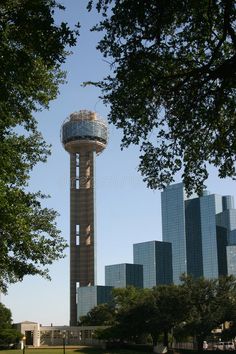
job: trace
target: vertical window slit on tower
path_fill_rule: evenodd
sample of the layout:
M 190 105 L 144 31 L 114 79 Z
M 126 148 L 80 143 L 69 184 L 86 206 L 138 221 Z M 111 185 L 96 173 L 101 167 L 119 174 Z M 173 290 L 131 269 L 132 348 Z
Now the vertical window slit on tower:
M 77 290 L 80 286 L 80 282 L 76 282 L 76 305 L 78 302 L 78 291 Z
M 77 152 L 76 154 L 76 167 L 79 166 L 80 158 L 80 156 Z
M 76 245 L 80 245 L 80 226 L 78 223 L 76 226 Z
M 79 154 L 76 154 L 76 177 L 78 180 L 80 176 L 79 167 L 80 162 L 79 159 Z

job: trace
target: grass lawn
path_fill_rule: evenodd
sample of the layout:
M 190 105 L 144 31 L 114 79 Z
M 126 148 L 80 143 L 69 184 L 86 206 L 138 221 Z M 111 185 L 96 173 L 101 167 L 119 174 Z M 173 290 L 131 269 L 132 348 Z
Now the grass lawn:
M 133 350 L 117 349 L 104 349 L 85 347 L 80 347 L 82 348 L 72 349 L 66 348 L 66 354 L 119 354 L 150 354 L 150 352 L 143 352 Z M 25 350 L 25 354 L 64 354 L 63 352 L 63 348 L 38 348 L 36 349 L 27 349 Z M 13 349 L 15 350 L 2 350 L 1 349 L 0 354 L 23 354 L 23 350 Z

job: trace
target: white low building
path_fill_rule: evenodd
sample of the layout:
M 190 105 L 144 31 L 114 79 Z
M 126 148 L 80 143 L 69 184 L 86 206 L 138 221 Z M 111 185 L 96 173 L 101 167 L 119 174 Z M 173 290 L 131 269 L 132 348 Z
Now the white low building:
M 29 346 L 37 347 L 44 346 L 63 346 L 64 342 L 66 346 L 87 345 L 97 345 L 102 344 L 100 341 L 93 338 L 93 335 L 96 329 L 107 328 L 103 326 L 85 326 L 81 327 L 77 326 L 73 327 L 67 326 L 43 326 L 37 322 L 24 321 L 15 325 L 18 331 L 24 335 L 24 345 Z

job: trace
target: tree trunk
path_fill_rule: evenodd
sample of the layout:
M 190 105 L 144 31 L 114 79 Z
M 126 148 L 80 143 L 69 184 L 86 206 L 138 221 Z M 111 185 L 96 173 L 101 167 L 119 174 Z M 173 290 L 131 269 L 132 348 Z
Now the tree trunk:
M 158 336 L 155 334 L 151 334 L 152 339 L 153 343 L 153 346 L 156 346 L 157 344 Z
M 168 348 L 168 331 L 164 331 L 163 335 L 164 333 L 163 340 L 163 345 Z
M 203 337 L 199 336 L 196 336 L 197 344 L 197 349 L 198 351 L 202 351 L 203 349 Z

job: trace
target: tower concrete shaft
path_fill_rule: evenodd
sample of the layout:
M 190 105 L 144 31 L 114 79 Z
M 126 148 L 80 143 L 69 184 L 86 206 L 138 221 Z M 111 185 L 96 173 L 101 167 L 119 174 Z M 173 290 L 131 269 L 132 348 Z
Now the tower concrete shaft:
M 71 114 L 62 125 L 61 134 L 61 139 L 65 150 L 69 152 L 70 156 L 70 253 L 70 325 L 77 325 L 78 320 L 77 311 L 77 289 L 79 286 L 83 287 L 96 285 L 96 241 L 95 234 L 96 230 L 95 225 L 96 216 L 95 209 L 95 167 L 96 155 L 100 154 L 105 148 L 107 144 L 107 124 L 94 112 L 83 110 Z
M 96 285 L 96 270 L 95 247 L 96 243 L 95 238 L 95 183 L 95 161 L 96 151 L 82 151 L 79 153 L 70 153 L 70 177 L 71 181 L 70 196 L 70 319 L 71 325 L 77 325 L 77 311 L 76 290 L 78 286 L 83 286 Z

